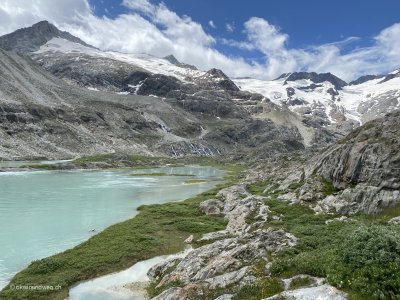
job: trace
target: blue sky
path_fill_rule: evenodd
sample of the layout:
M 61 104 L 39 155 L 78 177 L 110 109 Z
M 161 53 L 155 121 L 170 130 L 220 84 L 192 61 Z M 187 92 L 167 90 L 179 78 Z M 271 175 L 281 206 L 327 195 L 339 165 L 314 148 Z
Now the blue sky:
M 195 65 L 204 71 L 213 67 L 221 69 L 233 78 L 247 76 L 263 79 L 272 79 L 285 72 L 302 71 L 330 72 L 348 81 L 366 74 L 384 74 L 400 68 L 400 0 L 338 0 L 334 1 L 312 0 L 250 0 L 244 1 L 224 0 L 101 0 L 0 0 L 0 34 L 8 33 L 22 27 L 30 26 L 38 21 L 47 20 L 64 30 L 103 50 L 117 51 L 127 53 L 145 53 L 161 57 L 171 54 L 175 55 L 180 61 Z
M 245 1 L 213 0 L 168 0 L 160 1 L 152 0 L 153 4 L 165 3 L 168 8 L 181 16 L 186 15 L 203 26 L 204 30 L 217 38 L 224 38 L 242 40 L 245 36 L 243 24 L 252 17 L 256 16 L 267 20 L 271 24 L 290 36 L 286 44 L 292 48 L 305 48 L 315 45 L 338 42 L 351 37 L 360 38 L 355 42 L 349 43 L 342 48 L 343 54 L 358 47 L 366 47 L 371 45 L 375 36 L 382 30 L 400 21 L 400 1 L 392 0 L 340 0 L 332 1 L 310 0 L 303 1 L 287 0 L 271 1 L 249 0 Z M 124 13 L 129 13 L 129 9 L 122 5 L 122 0 L 90 0 L 89 2 L 97 16 L 106 16 L 110 18 L 115 18 Z M 245 57 L 262 59 L 263 55 L 254 51 L 245 51 L 217 43 L 215 48 L 229 55 L 240 55 Z M 227 26 L 231 27 L 233 31 L 228 30 Z M 211 20 L 215 27 L 209 24 Z

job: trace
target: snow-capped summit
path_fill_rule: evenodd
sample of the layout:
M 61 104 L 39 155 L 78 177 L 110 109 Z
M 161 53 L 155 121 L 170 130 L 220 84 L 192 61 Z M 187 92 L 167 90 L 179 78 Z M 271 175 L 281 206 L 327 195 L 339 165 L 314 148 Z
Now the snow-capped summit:
M 396 78 L 400 77 L 400 69 L 399 69 L 397 70 L 396 70 L 392 72 L 385 76 L 381 82 L 379 83 L 382 83 L 390 80 Z
M 286 79 L 284 84 L 285 84 L 290 81 L 307 80 L 309 80 L 314 83 L 318 83 L 329 82 L 333 84 L 335 88 L 339 90 L 340 89 L 347 85 L 347 83 L 341 79 L 330 73 L 323 73 L 319 74 L 314 72 L 294 72 L 289 75 Z
M 278 105 L 287 107 L 302 116 L 311 116 L 326 126 L 334 124 L 339 124 L 347 121 L 360 124 L 383 115 L 389 111 L 400 107 L 400 73 L 398 70 L 385 76 L 384 75 L 378 76 L 372 75 L 364 76 L 352 82 L 348 85 L 341 79 L 330 73 L 322 74 L 303 72 L 299 73 L 283 74 L 273 81 L 252 79 L 235 79 L 234 82 L 243 90 L 248 90 L 252 92 L 259 93 Z
M 231 79 L 222 71 L 218 69 L 214 68 L 213 68 L 206 72 L 202 75 L 195 78 L 194 79 L 195 82 L 209 89 L 220 89 L 234 91 L 239 91 L 239 89 Z
M 67 32 L 60 31 L 57 27 L 47 21 L 42 21 L 37 23 L 30 27 L 20 29 L 16 31 L 6 35 L 0 37 L 0 48 L 7 50 L 12 50 L 21 54 L 25 54 L 39 50 L 40 47 L 48 42 L 54 38 L 60 38 L 71 42 L 76 43 L 89 48 L 95 48 L 87 44 L 80 39 L 74 36 Z

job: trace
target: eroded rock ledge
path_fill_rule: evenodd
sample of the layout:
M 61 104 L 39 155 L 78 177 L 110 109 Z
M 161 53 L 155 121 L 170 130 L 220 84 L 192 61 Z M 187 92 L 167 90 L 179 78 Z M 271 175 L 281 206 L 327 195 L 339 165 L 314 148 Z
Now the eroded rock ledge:
M 277 216 L 269 216 L 270 212 L 264 197 L 253 195 L 247 191 L 244 185 L 236 185 L 222 190 L 217 194 L 216 199 L 210 199 L 202 202 L 199 207 L 208 215 L 222 215 L 227 219 L 228 223 L 225 230 L 206 234 L 195 242 L 205 244 L 191 251 L 182 259 L 175 259 L 158 264 L 149 270 L 148 275 L 159 285 L 156 287 L 170 287 L 154 298 L 154 300 L 195 299 L 202 297 L 211 291 L 225 289 L 233 285 L 240 286 L 256 281 L 257 277 L 254 271 L 255 263 L 260 260 L 265 260 L 266 266 L 263 271 L 264 276 L 268 276 L 270 264 L 269 259 L 287 246 L 295 246 L 298 239 L 293 235 L 282 230 L 265 229 L 265 222 Z M 334 289 L 330 286 L 324 283 L 324 279 L 310 278 L 310 286 L 319 287 L 314 290 L 307 292 L 317 296 L 329 289 Z M 281 281 L 281 285 L 285 290 L 289 289 L 291 279 Z M 218 300 L 231 299 L 234 294 L 225 294 L 217 297 Z M 337 291 L 338 296 L 331 299 L 345 299 L 342 293 Z M 251 216 L 253 221 L 250 225 L 246 220 Z M 192 236 L 187 239 L 188 244 L 193 242 Z

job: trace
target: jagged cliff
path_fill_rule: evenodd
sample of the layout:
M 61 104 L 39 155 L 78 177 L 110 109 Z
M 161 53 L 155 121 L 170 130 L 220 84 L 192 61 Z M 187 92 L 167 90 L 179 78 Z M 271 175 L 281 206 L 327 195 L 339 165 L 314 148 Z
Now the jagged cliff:
M 328 208 L 333 208 L 342 213 L 351 213 L 361 211 L 368 213 L 374 213 L 386 207 L 390 207 L 400 202 L 400 137 L 399 133 L 400 125 L 400 110 L 387 115 L 383 118 L 372 121 L 367 123 L 351 133 L 345 138 L 329 148 L 316 158 L 311 163 L 306 169 L 306 177 L 313 174 L 321 176 L 332 183 L 333 187 L 338 190 L 336 194 L 329 196 L 320 202 L 320 206 Z

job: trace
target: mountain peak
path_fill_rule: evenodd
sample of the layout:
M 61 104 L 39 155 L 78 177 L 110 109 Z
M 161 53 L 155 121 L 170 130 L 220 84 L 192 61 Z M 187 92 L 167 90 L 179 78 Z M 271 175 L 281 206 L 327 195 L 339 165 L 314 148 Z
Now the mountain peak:
M 68 40 L 72 42 L 81 44 L 87 47 L 94 48 L 76 37 L 67 32 L 61 31 L 55 26 L 48 21 L 44 20 L 39 22 L 35 24 L 30 27 L 19 29 L 13 32 L 0 37 L 0 48 L 10 51 L 14 51 L 19 53 L 24 54 L 37 51 L 41 46 L 45 44 L 50 40 L 54 38 L 59 37 Z
M 273 80 L 278 80 L 286 78 L 291 75 L 290 71 L 289 73 L 284 73 L 280 75 L 280 76 Z
M 59 32 L 58 28 L 54 25 L 49 22 L 50 21 L 44 20 L 42 21 L 41 21 L 32 25 L 30 28 L 36 28 L 40 30 L 47 30 L 45 29 L 51 30 L 57 32 Z M 23 27 L 22 30 L 24 29 Z
M 213 68 L 208 71 L 207 71 L 205 75 L 208 76 L 215 78 L 219 78 L 225 80 L 230 78 L 221 70 L 214 68 Z
M 239 89 L 231 79 L 221 70 L 214 68 L 211 69 L 201 76 L 197 78 L 198 83 L 202 84 L 204 86 L 213 86 L 218 88 L 222 88 L 223 90 L 238 91 L 239 91 Z
M 357 79 L 350 82 L 349 85 L 356 85 L 361 84 L 368 81 L 385 77 L 384 75 L 363 75 Z
M 176 58 L 174 55 L 171 54 L 166 56 L 162 59 L 164 59 L 175 65 L 179 65 L 180 63 Z
M 289 75 L 283 84 L 287 84 L 288 81 L 295 81 L 299 80 L 308 79 L 310 80 L 314 83 L 321 83 L 326 81 L 332 83 L 337 90 L 341 89 L 348 84 L 347 83 L 341 79 L 329 72 L 327 73 L 305 72 L 294 72 Z

